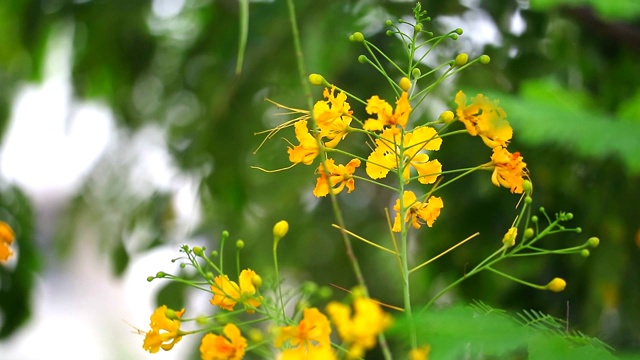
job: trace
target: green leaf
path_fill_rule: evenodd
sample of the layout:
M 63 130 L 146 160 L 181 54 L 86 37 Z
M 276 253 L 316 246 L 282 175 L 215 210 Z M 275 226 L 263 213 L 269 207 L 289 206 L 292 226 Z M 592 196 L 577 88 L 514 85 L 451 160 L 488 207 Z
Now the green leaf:
M 545 11 L 563 5 L 567 5 L 576 7 L 587 6 L 594 8 L 601 16 L 611 19 L 623 19 L 630 20 L 636 18 L 640 12 L 640 2 L 633 0 L 566 0 L 562 1 L 552 0 L 531 0 L 530 5 L 532 10 L 539 11 Z

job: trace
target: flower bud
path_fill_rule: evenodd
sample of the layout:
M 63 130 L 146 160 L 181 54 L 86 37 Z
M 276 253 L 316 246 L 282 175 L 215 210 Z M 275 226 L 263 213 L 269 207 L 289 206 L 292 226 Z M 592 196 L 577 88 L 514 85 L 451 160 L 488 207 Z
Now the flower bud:
M 366 56 L 364 55 L 360 55 L 358 58 L 358 60 L 359 62 L 365 64 L 363 63 L 367 63 L 367 59 L 368 60 Z
M 313 73 L 308 76 L 308 81 L 309 79 L 310 84 L 314 85 L 319 86 L 323 85 L 325 82 L 325 80 L 323 76 L 318 74 Z
M 504 236 L 502 240 L 503 244 L 507 247 L 511 247 L 515 245 L 515 243 L 517 235 L 517 228 L 515 227 L 511 227 Z
M 209 271 L 205 273 L 205 278 L 209 281 L 213 281 L 214 277 L 215 277 L 213 273 L 214 272 Z
M 257 274 L 255 274 L 251 279 L 251 283 L 257 288 L 261 287 L 263 283 L 262 278 Z
M 251 328 L 248 332 L 248 336 L 251 341 L 255 343 L 261 343 L 263 342 L 265 338 L 264 334 L 260 329 L 256 328 Z
M 391 20 L 386 20 L 385 23 L 386 26 L 391 26 L 393 25 L 393 21 Z
M 283 238 L 288 232 L 289 228 L 289 225 L 287 221 L 283 220 L 281 220 L 275 224 L 273 228 L 273 232 L 274 238 L 279 239 Z
M 245 244 L 243 240 L 237 240 L 236 243 L 236 249 L 240 250 L 244 248 Z
M 148 282 L 150 282 L 154 280 L 156 278 L 152 276 L 148 276 L 147 279 Z
M 420 32 L 422 29 L 422 24 L 416 24 L 414 27 L 415 32 Z
M 523 232 L 524 239 L 528 239 L 534 236 L 535 233 L 533 229 L 532 228 L 528 228 Z
M 468 54 L 464 53 L 461 53 L 457 55 L 455 59 L 455 65 L 459 67 L 464 65 L 467 63 L 468 59 Z
M 587 242 L 590 247 L 594 248 L 598 246 L 600 241 L 599 238 L 595 237 L 590 237 Z
M 168 308 L 165 311 L 165 316 L 169 319 L 174 320 L 179 320 L 184 313 L 185 311 L 184 307 L 182 310 L 176 312 L 175 310 Z
M 458 27 L 455 31 L 456 34 L 461 35 L 463 34 L 463 29 L 459 28 Z
M 582 249 L 580 255 L 581 253 L 581 256 L 586 258 L 587 257 L 590 255 L 590 251 L 587 249 Z
M 414 79 L 419 78 L 421 74 L 421 70 L 418 68 L 414 68 L 411 73 L 411 75 Z
M 532 183 L 530 180 L 525 179 L 523 182 L 522 186 L 524 191 L 528 194 L 529 194 L 532 189 Z
M 218 251 L 214 250 L 212 250 L 210 254 L 211 257 L 217 257 L 218 255 Z
M 531 222 L 535 224 L 536 223 L 537 223 L 539 219 L 538 218 L 536 215 L 533 215 L 531 218 Z
M 552 280 L 546 285 L 546 289 L 555 292 L 560 292 L 564 290 L 566 286 L 566 282 L 564 279 L 556 277 Z
M 408 92 L 411 86 L 411 84 L 410 80 L 406 77 L 402 77 L 399 83 L 400 88 L 405 92 Z
M 360 32 L 354 32 L 356 33 L 352 34 L 352 41 L 359 42 L 363 42 L 364 40 L 364 35 Z
M 164 278 L 166 275 L 166 273 L 162 271 L 159 271 L 158 273 L 157 271 L 156 278 Z
M 487 55 L 481 55 L 479 58 L 480 63 L 485 65 L 489 63 L 490 61 L 490 57 Z
M 199 246 L 196 246 L 192 248 L 194 255 L 202 257 L 204 252 L 203 248 Z
M 524 202 L 524 203 L 528 205 L 532 203 L 532 197 L 527 195 L 526 197 L 525 195 Z
M 454 33 L 455 34 L 450 34 L 449 36 L 452 40 L 456 40 L 458 39 L 458 35 Z
M 439 117 L 439 120 L 444 122 L 447 123 L 454 121 L 455 117 L 454 113 L 451 111 L 447 110 L 447 111 L 442 112 Z

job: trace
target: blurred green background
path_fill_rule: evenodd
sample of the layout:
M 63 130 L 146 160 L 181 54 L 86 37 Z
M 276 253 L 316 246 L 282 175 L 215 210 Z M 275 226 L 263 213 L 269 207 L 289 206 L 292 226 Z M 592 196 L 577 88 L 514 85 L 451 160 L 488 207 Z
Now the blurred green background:
M 7 169 L 9 151 L 3 146 L 0 217 L 16 228 L 18 257 L 0 270 L 0 339 L 10 340 L 29 321 L 38 277 L 78 258 L 71 255 L 89 241 L 102 261 L 88 261 L 88 266 L 105 266 L 116 283 L 129 269 L 132 261 L 168 243 L 176 252 L 180 243 L 205 244 L 214 250 L 222 230 L 230 230 L 232 240 L 244 239 L 243 266 L 271 275 L 271 226 L 282 218 L 292 225 L 279 258 L 289 278 L 350 287 L 355 284 L 338 232 L 329 226 L 334 222 L 329 199 L 314 199 L 310 192 L 316 180 L 311 167 L 299 166 L 287 171 L 269 174 L 250 168 L 256 166 L 271 169 L 287 166 L 286 143 L 277 136 L 254 154 L 263 137 L 253 135 L 287 120 L 265 98 L 298 108 L 305 108 L 285 1 L 250 2 L 247 44 L 241 74 L 236 73 L 241 30 L 239 1 L 174 0 L 130 1 L 21 0 L 0 2 L 0 139 L 8 144 L 19 92 L 59 75 L 70 82 L 67 111 L 74 115 L 82 104 L 93 104 L 113 122 L 105 128 L 104 117 L 94 127 L 109 133 L 109 141 L 65 192 L 49 186 L 49 195 L 24 186 Z M 460 27 L 466 31 L 458 40 L 445 42 L 423 67 L 440 63 L 464 51 L 475 57 L 485 53 L 491 56 L 491 64 L 474 66 L 440 88 L 425 102 L 420 121 L 433 120 L 440 111 L 453 107 L 453 96 L 459 88 L 499 98 L 515 131 L 510 150 L 522 152 L 534 183 L 534 209 L 542 205 L 551 213 L 570 210 L 575 216 L 570 226 L 581 226 L 583 234 L 548 238 L 547 247 L 581 243 L 591 236 L 599 237 L 602 244 L 587 257 L 550 257 L 507 264 L 512 274 L 543 285 L 556 276 L 566 278 L 569 287 L 561 294 L 535 291 L 487 273 L 464 283 L 448 299 L 480 299 L 494 307 L 512 310 L 536 309 L 564 319 L 567 313 L 571 327 L 600 338 L 622 352 L 640 352 L 640 4 L 634 1 L 562 0 L 422 1 L 434 21 L 425 26 L 439 34 Z M 401 59 L 402 47 L 398 39 L 386 35 L 385 19 L 410 18 L 413 1 L 323 1 L 299 0 L 296 7 L 307 69 L 365 99 L 375 94 L 392 96 L 381 77 L 371 68 L 356 61 L 364 49 L 347 38 L 358 30 L 395 59 Z M 429 266 L 415 277 L 415 295 L 426 299 L 495 249 L 512 220 L 519 197 L 492 185 L 489 174 L 480 173 L 466 178 L 440 193 L 446 205 L 434 229 L 413 233 L 415 263 L 443 251 L 478 230 L 482 236 Z M 387 233 L 383 209 L 392 206 L 393 195 L 359 183 L 354 194 L 339 196 L 348 228 L 370 239 Z M 359 243 L 354 246 L 375 297 L 392 304 L 403 303 L 390 257 Z M 491 153 L 466 137 L 449 137 L 436 157 L 449 169 L 487 162 Z M 22 144 L 32 155 L 13 151 L 11 161 L 30 167 L 29 159 L 45 158 L 55 150 L 36 141 Z M 67 157 L 54 158 L 37 178 L 44 184 L 84 152 L 81 145 Z M 178 307 L 189 298 L 179 287 L 158 292 L 162 302 Z M 157 152 L 168 155 L 161 165 L 175 170 L 154 172 Z M 46 136 L 47 126 L 32 126 L 33 137 Z M 183 185 L 187 184 L 193 199 L 184 206 Z M 94 118 L 88 114 L 79 121 L 91 129 Z M 321 98 L 321 88 L 313 88 L 314 100 Z M 72 117 L 67 115 L 65 124 L 73 129 Z M 46 207 L 53 196 L 57 205 Z

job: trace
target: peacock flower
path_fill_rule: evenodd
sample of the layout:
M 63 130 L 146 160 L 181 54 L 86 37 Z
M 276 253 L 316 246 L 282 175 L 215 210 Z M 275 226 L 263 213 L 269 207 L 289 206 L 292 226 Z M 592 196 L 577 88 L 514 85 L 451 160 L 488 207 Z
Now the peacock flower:
M 201 359 L 204 360 L 238 360 L 242 359 L 245 353 L 247 345 L 247 340 L 242 336 L 240 331 L 236 325 L 232 323 L 228 323 L 223 330 L 223 335 L 217 335 L 210 333 L 206 334 L 202 339 L 200 347 Z
M 289 159 L 293 164 L 302 163 L 306 165 L 310 165 L 319 153 L 318 143 L 314 136 L 309 131 L 306 120 L 299 120 L 294 125 L 296 137 L 300 144 L 289 148 L 288 149 Z
M 247 309 L 247 313 L 253 313 L 255 308 L 259 307 L 263 300 L 262 296 L 256 296 L 257 291 L 257 287 L 261 282 L 260 276 L 250 269 L 245 269 L 240 273 L 239 280 L 240 285 L 233 281 L 229 280 L 228 275 L 220 275 L 214 278 L 214 283 L 210 287 L 214 295 L 209 302 L 213 305 L 229 311 L 232 311 L 238 302 L 242 302 Z
M 349 126 L 352 119 L 351 115 L 352 113 L 350 106 L 346 101 L 347 97 L 345 93 L 341 92 L 334 96 L 335 86 L 330 89 L 325 88 L 323 95 L 327 100 L 318 101 L 314 106 L 313 111 L 317 125 L 320 130 L 320 136 L 329 140 L 324 145 L 330 148 L 336 147 L 339 142 L 346 137 L 349 131 Z
M 491 148 L 502 146 L 507 146 L 513 135 L 513 131 L 506 118 L 506 114 L 502 108 L 498 106 L 498 100 L 493 101 L 481 94 L 476 95 L 472 100 L 471 104 L 467 105 L 467 96 L 460 90 L 455 97 L 455 101 L 458 106 L 456 111 L 458 118 L 465 126 L 470 135 L 475 136 L 479 135 L 485 144 Z
M 175 344 L 179 342 L 182 338 L 182 334 L 180 330 L 180 319 L 184 313 L 185 309 L 175 312 L 174 310 L 168 309 L 166 305 L 164 305 L 157 308 L 151 316 L 150 319 L 150 324 L 151 330 L 147 332 L 143 343 L 143 349 L 152 353 L 158 352 L 160 348 L 166 351 L 171 350 Z
M 411 111 L 411 108 L 407 92 L 403 91 L 400 97 L 397 101 L 395 111 L 392 109 L 391 105 L 384 100 L 380 99 L 377 95 L 368 99 L 365 111 L 371 115 L 377 115 L 377 119 L 371 118 L 367 119 L 363 125 L 363 129 L 369 131 L 382 131 L 385 126 L 395 127 L 399 124 L 403 129 L 406 125 Z
M 511 153 L 504 147 L 494 147 L 491 159 L 494 166 L 494 170 L 492 176 L 492 183 L 497 186 L 502 186 L 510 189 L 511 193 L 516 193 L 521 194 L 523 191 L 523 176 L 527 176 L 526 164 L 519 152 Z
M 325 315 L 320 312 L 317 308 L 306 308 L 303 312 L 303 316 L 298 325 L 287 326 L 279 328 L 279 334 L 274 343 L 277 348 L 285 347 L 282 352 L 281 359 L 315 359 L 330 360 L 335 359 L 335 355 L 331 349 L 330 337 L 331 329 L 329 321 Z
M 355 186 L 353 175 L 357 167 L 359 167 L 362 162 L 358 159 L 353 159 L 346 165 L 335 165 L 334 159 L 327 159 L 324 164 L 320 164 L 316 172 L 320 175 L 316 183 L 313 193 L 316 197 L 321 197 L 326 196 L 329 192 L 329 179 L 333 187 L 333 192 L 336 194 L 341 192 L 346 187 L 349 194 L 354 190 Z
M 404 191 L 403 196 L 403 206 L 407 209 L 404 222 L 410 222 L 413 227 L 417 229 L 420 228 L 424 221 L 427 225 L 427 226 L 432 227 L 434 222 L 438 218 L 443 207 L 443 202 L 440 197 L 430 196 L 427 202 L 422 202 L 418 201 L 415 194 L 411 191 Z M 402 227 L 400 199 L 397 199 L 394 208 L 396 214 L 392 231 L 396 232 L 400 232 Z

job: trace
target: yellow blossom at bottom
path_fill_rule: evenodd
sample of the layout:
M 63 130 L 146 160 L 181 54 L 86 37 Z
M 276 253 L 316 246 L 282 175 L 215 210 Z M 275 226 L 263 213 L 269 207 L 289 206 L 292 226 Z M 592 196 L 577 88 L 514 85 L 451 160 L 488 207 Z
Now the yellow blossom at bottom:
M 279 335 L 273 344 L 278 348 L 284 347 L 283 351 L 279 358 L 285 360 L 304 359 L 332 360 L 336 358 L 331 348 L 330 339 L 331 328 L 328 318 L 316 308 L 308 308 L 303 310 L 303 317 L 297 326 L 288 326 L 279 328 Z
M 327 312 L 335 325 L 338 333 L 343 342 L 350 345 L 348 354 L 349 358 L 359 358 L 363 356 L 366 350 L 373 348 L 376 344 L 376 337 L 392 324 L 392 320 L 391 316 L 383 311 L 378 303 L 368 298 L 360 297 L 355 299 L 353 306 L 355 310 L 353 314 L 350 306 L 337 302 L 332 302 L 327 305 Z
M 143 344 L 143 348 L 151 353 L 156 353 L 161 348 L 166 351 L 171 350 L 175 344 L 179 342 L 182 338 L 182 334 L 180 331 L 180 319 L 184 313 L 185 309 L 175 312 L 164 305 L 157 308 L 151 316 L 150 318 L 151 322 L 150 323 L 151 331 L 147 332 Z
M 217 335 L 210 333 L 206 335 L 202 338 L 200 349 L 201 357 L 202 360 L 239 360 L 243 358 L 247 346 L 247 342 L 236 325 L 232 323 L 228 323 L 223 330 L 224 335 Z
M 409 360 L 428 360 L 430 351 L 431 349 L 430 345 L 425 345 L 420 347 L 412 349 L 409 354 Z

